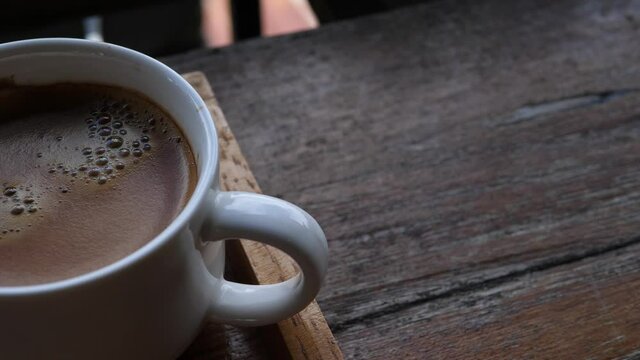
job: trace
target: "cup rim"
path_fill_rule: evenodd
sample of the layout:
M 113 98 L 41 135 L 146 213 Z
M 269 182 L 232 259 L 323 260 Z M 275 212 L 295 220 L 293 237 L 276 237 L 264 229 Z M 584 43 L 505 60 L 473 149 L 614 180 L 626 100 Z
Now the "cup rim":
M 210 139 L 201 150 L 201 154 L 209 154 L 203 163 L 198 169 L 198 177 L 195 189 L 185 206 L 167 227 L 146 244 L 123 258 L 101 268 L 70 278 L 41 284 L 10 286 L 0 286 L 0 297 L 41 294 L 61 291 L 81 286 L 104 279 L 126 269 L 141 260 L 149 256 L 166 243 L 187 225 L 188 220 L 192 218 L 209 191 L 211 191 L 218 162 L 218 146 L 217 133 L 210 113 L 204 101 L 191 85 L 175 71 L 159 61 L 147 55 L 118 45 L 81 39 L 65 38 L 43 38 L 37 39 L 22 40 L 0 44 L 0 59 L 7 56 L 22 55 L 26 52 L 47 52 L 51 51 L 70 52 L 83 52 L 131 59 L 152 68 L 157 72 L 163 72 L 168 82 L 178 85 L 179 89 L 187 94 L 196 107 L 199 116 L 198 120 L 202 126 L 206 138 Z M 189 140 L 189 145 L 193 147 L 193 142 Z

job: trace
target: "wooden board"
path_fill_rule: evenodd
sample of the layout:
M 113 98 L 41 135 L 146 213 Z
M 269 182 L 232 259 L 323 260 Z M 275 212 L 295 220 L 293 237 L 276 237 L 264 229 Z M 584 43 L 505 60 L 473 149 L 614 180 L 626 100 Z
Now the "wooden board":
M 327 284 L 317 298 L 346 358 L 376 359 L 403 358 L 473 358 L 478 354 L 506 358 L 637 358 L 640 351 L 639 243 L 640 223 L 640 1 L 565 0 L 543 1 L 464 1 L 448 0 L 324 26 L 312 32 L 246 42 L 222 49 L 194 51 L 164 60 L 177 71 L 202 70 L 215 87 L 217 98 L 234 124 L 234 132 L 264 191 L 302 205 L 325 227 L 331 255 Z
M 296 315 L 273 326 L 241 330 L 230 327 L 213 324 L 208 325 L 183 358 L 207 358 L 223 355 L 236 354 L 245 358 L 281 358 L 288 356 L 294 359 L 342 359 L 342 354 L 316 301 Z M 202 73 L 194 72 L 183 75 L 194 87 L 205 101 L 215 123 L 219 138 L 221 186 L 223 190 L 262 192 L 247 163 L 206 78 Z M 255 284 L 268 284 L 283 281 L 293 276 L 297 271 L 294 262 L 286 255 L 274 248 L 255 242 L 242 240 L 238 242 L 228 242 L 229 262 L 236 279 Z M 234 337 L 239 340 L 234 343 L 221 342 L 219 338 Z M 250 339 L 255 336 L 260 339 Z

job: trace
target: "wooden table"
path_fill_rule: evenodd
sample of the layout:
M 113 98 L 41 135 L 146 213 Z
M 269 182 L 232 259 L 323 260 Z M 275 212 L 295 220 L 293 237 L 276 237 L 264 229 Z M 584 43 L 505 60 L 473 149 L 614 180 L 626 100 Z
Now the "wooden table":
M 547 1 L 482 0 L 437 2 L 326 26 L 312 32 L 246 42 L 219 50 L 199 50 L 162 60 L 178 71 L 205 71 L 264 192 L 300 204 L 319 220 L 328 236 L 331 255 L 330 272 L 318 300 L 347 359 L 462 358 L 608 358 L 640 355 L 640 1 L 551 0 Z

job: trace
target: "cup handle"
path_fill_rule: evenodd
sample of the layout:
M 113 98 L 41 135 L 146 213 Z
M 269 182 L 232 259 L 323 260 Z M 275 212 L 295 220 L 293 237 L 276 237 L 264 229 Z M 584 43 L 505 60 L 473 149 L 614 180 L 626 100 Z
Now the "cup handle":
M 250 285 L 233 282 L 222 279 L 221 291 L 212 302 L 210 314 L 215 320 L 233 325 L 258 326 L 278 322 L 304 309 L 317 295 L 326 274 L 328 259 L 328 249 L 325 236 L 319 225 L 307 212 L 288 202 L 269 196 L 244 192 L 217 192 L 214 196 L 211 214 L 206 222 L 207 228 L 207 240 L 212 241 L 239 238 L 254 240 L 273 246 L 285 252 L 297 262 L 301 272 L 292 278 L 281 283 L 265 285 Z

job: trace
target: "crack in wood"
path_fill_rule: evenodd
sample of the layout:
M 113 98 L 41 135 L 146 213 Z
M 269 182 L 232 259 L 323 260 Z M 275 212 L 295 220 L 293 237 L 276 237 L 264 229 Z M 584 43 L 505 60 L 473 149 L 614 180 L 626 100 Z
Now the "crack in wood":
M 630 88 L 626 89 L 620 89 L 597 92 L 593 92 L 552 100 L 544 101 L 539 103 L 529 104 L 522 106 L 501 119 L 498 126 L 510 125 L 541 116 L 564 111 L 604 104 L 611 101 L 630 94 L 637 93 L 640 89 L 636 88 Z
M 330 327 L 332 332 L 336 334 L 343 332 L 352 326 L 361 323 L 367 323 L 371 321 L 390 314 L 432 302 L 464 295 L 473 292 L 499 286 L 535 272 L 539 272 L 574 263 L 587 259 L 597 257 L 635 245 L 640 244 L 640 236 L 628 240 L 594 248 L 579 253 L 567 254 L 546 260 L 519 270 L 515 270 L 503 275 L 482 280 L 478 282 L 464 283 L 458 286 L 436 294 L 428 293 L 417 299 L 384 307 L 377 311 L 340 322 Z

